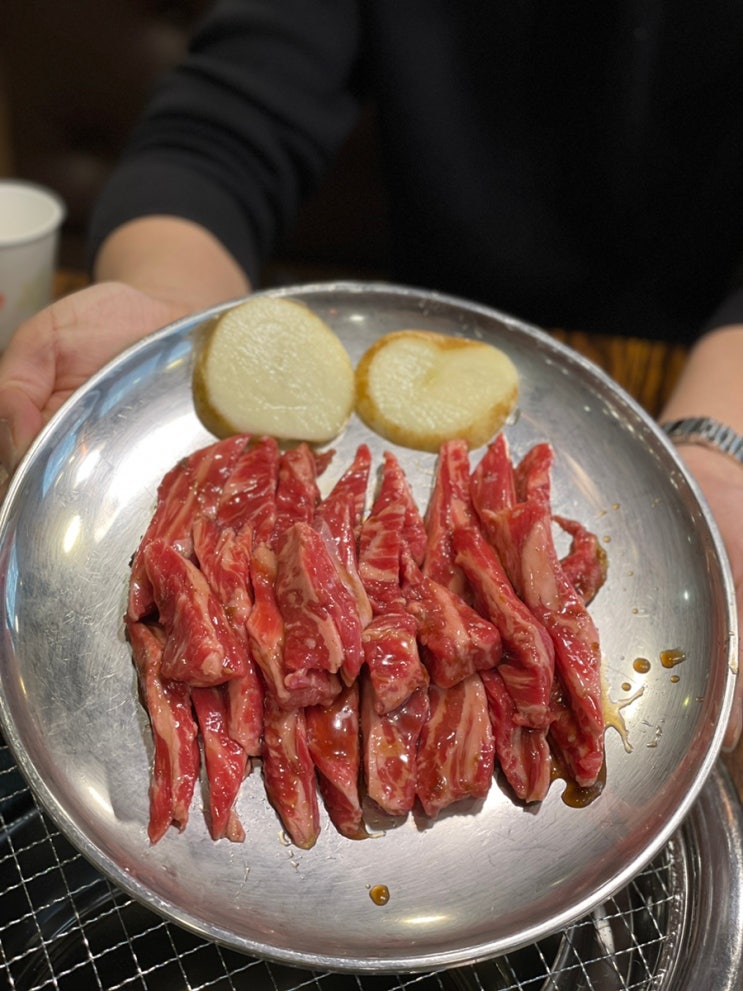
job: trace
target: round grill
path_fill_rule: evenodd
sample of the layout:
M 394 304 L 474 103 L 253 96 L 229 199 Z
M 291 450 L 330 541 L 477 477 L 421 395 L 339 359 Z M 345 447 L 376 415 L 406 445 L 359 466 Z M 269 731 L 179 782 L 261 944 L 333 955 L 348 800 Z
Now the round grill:
M 143 908 L 93 869 L 39 810 L 6 746 L 0 744 L 0 974 L 12 989 L 152 989 L 157 991 L 249 988 L 253 991 L 348 991 L 435 991 L 655 991 L 704 987 L 712 991 L 729 991 L 738 986 L 743 955 L 740 918 L 743 875 L 741 808 L 723 771 L 716 771 L 684 825 L 653 861 L 625 888 L 571 928 L 503 957 L 437 973 L 364 975 L 313 973 L 247 957 L 201 939 Z

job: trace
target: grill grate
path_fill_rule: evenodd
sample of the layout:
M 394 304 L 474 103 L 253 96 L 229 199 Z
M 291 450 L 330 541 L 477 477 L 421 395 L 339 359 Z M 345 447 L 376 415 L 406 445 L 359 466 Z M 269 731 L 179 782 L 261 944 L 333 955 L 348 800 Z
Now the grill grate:
M 75 850 L 38 807 L 6 746 L 0 741 L 0 983 L 18 991 L 78 991 L 80 987 L 110 991 L 207 991 L 235 991 L 246 988 L 258 991 L 516 991 L 653 991 L 663 987 L 663 979 L 681 936 L 684 898 L 679 883 L 677 839 L 672 840 L 656 859 L 621 892 L 571 928 L 507 956 L 437 973 L 359 976 L 310 972 L 252 958 L 202 939 L 146 909 L 104 878 Z

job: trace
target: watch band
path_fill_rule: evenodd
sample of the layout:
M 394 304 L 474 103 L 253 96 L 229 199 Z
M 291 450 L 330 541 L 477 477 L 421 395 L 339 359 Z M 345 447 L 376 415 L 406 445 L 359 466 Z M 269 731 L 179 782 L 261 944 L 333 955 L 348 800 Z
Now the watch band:
M 680 419 L 673 421 L 662 423 L 661 428 L 674 443 L 692 443 L 710 447 L 728 455 L 743 465 L 743 437 L 731 428 L 713 418 L 700 416 Z

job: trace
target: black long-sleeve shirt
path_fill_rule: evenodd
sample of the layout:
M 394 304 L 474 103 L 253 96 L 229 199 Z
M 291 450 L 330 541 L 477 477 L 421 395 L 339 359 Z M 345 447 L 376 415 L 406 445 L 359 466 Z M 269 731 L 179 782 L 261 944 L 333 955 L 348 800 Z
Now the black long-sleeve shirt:
M 392 241 L 391 274 L 400 281 L 466 296 L 539 324 L 690 341 L 703 326 L 743 318 L 743 297 L 734 295 L 743 247 L 743 6 L 733 0 L 521 0 L 509 3 L 478 0 L 218 0 L 178 70 L 164 80 L 98 206 L 91 232 L 91 252 L 119 223 L 144 214 L 169 213 L 195 220 L 214 232 L 254 280 L 353 126 L 362 102 L 373 98 L 378 109 L 390 202 Z

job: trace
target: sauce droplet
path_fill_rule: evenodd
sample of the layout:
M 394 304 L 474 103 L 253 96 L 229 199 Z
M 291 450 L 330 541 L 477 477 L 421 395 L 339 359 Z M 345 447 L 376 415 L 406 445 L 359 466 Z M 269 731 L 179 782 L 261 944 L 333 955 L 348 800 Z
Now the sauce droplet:
M 562 802 L 572 808 L 581 809 L 590 805 L 600 796 L 606 783 L 606 766 L 605 761 L 594 785 L 586 787 L 579 786 L 573 779 L 568 779 L 562 795 Z
M 620 736 L 626 753 L 632 752 L 632 746 L 629 740 L 629 734 L 622 710 L 644 695 L 645 686 L 640 686 L 640 688 L 627 698 L 615 702 L 611 700 L 605 690 L 602 698 L 602 710 L 606 728 L 614 728 Z M 621 687 L 624 691 L 629 691 L 631 687 L 628 682 Z
M 387 904 L 390 897 L 390 893 L 388 887 L 382 884 L 377 884 L 370 888 L 369 894 L 372 901 L 377 905 L 382 906 Z
M 670 679 L 671 683 L 675 684 L 679 682 L 680 680 L 680 676 L 675 674 L 670 677 Z
M 677 648 L 660 651 L 660 661 L 664 668 L 670 669 L 681 663 L 686 659 L 686 654 L 680 649 Z
M 621 686 L 622 691 L 627 692 L 631 691 L 631 684 L 628 682 L 624 682 Z
M 646 674 L 650 671 L 651 665 L 649 659 L 642 657 L 638 657 L 633 662 L 633 667 L 636 672 L 640 674 Z

